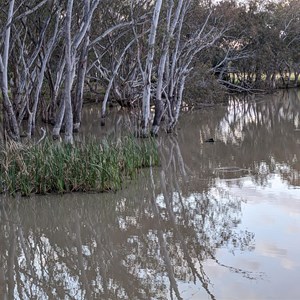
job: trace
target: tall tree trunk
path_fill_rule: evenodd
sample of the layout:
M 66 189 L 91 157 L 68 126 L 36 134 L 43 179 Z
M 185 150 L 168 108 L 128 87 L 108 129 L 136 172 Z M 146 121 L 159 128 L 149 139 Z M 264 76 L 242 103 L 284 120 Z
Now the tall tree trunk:
M 14 111 L 13 106 L 9 98 L 8 89 L 8 63 L 10 43 L 11 31 L 11 25 L 14 11 L 14 7 L 15 1 L 11 0 L 9 3 L 9 7 L 6 26 L 5 32 L 4 43 L 3 55 L 0 55 L 0 68 L 1 84 L 1 88 L 3 100 L 3 133 L 7 132 L 10 138 L 16 141 L 20 141 L 20 136 L 19 127 L 16 116 Z
M 74 35 L 72 40 L 71 31 L 73 7 L 74 0 L 68 0 L 66 13 L 65 26 L 65 64 L 66 68 L 65 77 L 64 96 L 63 103 L 59 112 L 59 115 L 56 121 L 56 124 L 53 131 L 53 137 L 57 137 L 59 133 L 61 126 L 62 120 L 64 120 L 65 128 L 65 135 L 64 139 L 66 143 L 73 143 L 73 131 L 74 125 L 73 112 L 73 108 L 71 96 L 71 93 L 75 75 L 76 60 L 77 56 L 78 49 L 82 42 L 86 36 L 87 32 L 90 27 L 93 14 L 100 0 L 93 1 L 91 7 L 89 6 L 90 2 L 89 0 L 85 0 L 85 16 L 80 25 L 81 25 L 79 31 Z M 85 70 L 80 77 L 79 88 L 79 97 L 82 93 L 83 87 L 85 74 Z M 79 111 L 81 115 L 81 110 L 82 104 L 79 103 Z M 90 40 L 86 39 L 86 48 L 88 45 Z M 84 53 L 84 56 L 87 57 L 87 53 Z M 82 95 L 81 100 L 82 102 Z
M 82 116 L 83 96 L 84 86 L 84 82 L 86 74 L 87 69 L 88 49 L 89 44 L 90 40 L 89 36 L 90 32 L 90 24 L 87 29 L 80 55 L 79 64 L 77 70 L 77 80 L 75 97 L 74 102 L 74 131 L 78 132 L 81 124 Z M 88 13 L 90 10 L 90 1 L 85 1 L 85 22 L 88 22 Z
M 154 10 L 148 44 L 148 52 L 145 71 L 143 78 L 144 83 L 142 103 L 142 135 L 147 136 L 148 134 L 150 114 L 150 108 L 151 78 L 152 74 L 153 62 L 155 51 L 155 45 L 157 29 L 161 8 L 162 4 L 162 0 L 157 0 Z
M 38 108 L 38 105 L 40 101 L 40 96 L 44 80 L 46 70 L 47 66 L 49 60 L 54 47 L 58 32 L 58 27 L 59 23 L 60 13 L 57 13 L 54 32 L 52 37 L 48 43 L 46 48 L 46 52 L 44 56 L 40 58 L 41 60 L 41 68 L 38 75 L 38 81 L 36 89 L 34 96 L 34 103 L 32 109 L 32 113 L 29 113 L 30 115 L 28 126 L 28 136 L 30 137 L 33 133 L 35 131 L 36 123 L 36 116 Z
M 158 71 L 158 78 L 156 91 L 155 108 L 155 113 L 151 133 L 153 135 L 157 135 L 158 131 L 159 131 L 160 125 L 164 110 L 164 104 L 162 99 L 163 87 L 164 80 L 166 68 L 166 62 L 169 55 L 170 42 L 174 36 L 174 32 L 180 16 L 182 10 L 183 0 L 179 0 L 172 24 L 171 23 L 171 17 L 173 12 L 174 0 L 169 0 L 168 7 L 167 24 L 162 53 L 160 60 Z
M 110 93 L 114 83 L 114 80 L 116 76 L 123 61 L 123 57 L 124 57 L 128 49 L 131 47 L 135 40 L 132 40 L 125 48 L 121 54 L 115 67 L 114 68 L 113 72 L 109 81 L 108 87 L 106 88 L 106 92 L 102 103 L 101 118 L 101 125 L 104 126 L 105 126 L 106 108 Z M 115 92 L 118 93 L 118 88 L 117 89 L 116 87 Z M 121 97 L 122 96 L 118 97 L 121 98 Z
M 73 144 L 73 116 L 71 96 L 71 92 L 73 80 L 73 72 L 74 62 L 72 54 L 71 28 L 72 15 L 73 7 L 73 0 L 68 0 L 67 10 L 66 15 L 66 22 L 65 35 L 66 43 L 65 52 L 66 64 L 65 87 L 65 93 L 64 97 L 65 105 L 65 137 L 64 139 L 66 143 Z
M 82 118 L 83 96 L 84 86 L 84 82 L 86 74 L 87 66 L 88 47 L 89 41 L 89 33 L 85 39 L 83 47 L 81 51 L 79 63 L 77 70 L 77 80 L 75 97 L 74 102 L 74 131 L 78 133 L 81 124 Z

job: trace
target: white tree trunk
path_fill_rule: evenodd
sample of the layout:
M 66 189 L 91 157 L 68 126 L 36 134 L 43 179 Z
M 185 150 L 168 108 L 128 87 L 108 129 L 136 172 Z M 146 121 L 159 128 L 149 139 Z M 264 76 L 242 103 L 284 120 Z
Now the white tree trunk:
M 32 110 L 32 113 L 30 113 L 30 122 L 28 126 L 28 136 L 31 137 L 32 133 L 35 129 L 36 123 L 36 116 L 40 99 L 40 96 L 44 79 L 44 77 L 48 62 L 54 47 L 56 38 L 57 38 L 59 19 L 59 15 L 58 13 L 56 20 L 54 32 L 52 37 L 48 43 L 47 46 L 45 55 L 42 60 L 42 63 L 41 68 L 38 75 L 38 81 L 34 97 L 34 102 Z
M 88 47 L 90 42 L 90 26 L 87 27 L 86 35 L 84 39 L 83 44 L 80 55 L 79 62 L 77 69 L 77 81 L 75 98 L 74 111 L 74 132 L 78 132 L 81 124 L 82 109 L 83 103 L 84 84 L 87 68 L 88 51 Z M 85 1 L 85 23 L 89 22 L 87 12 L 91 11 L 90 10 L 90 1 Z
M 11 102 L 9 98 L 8 89 L 8 64 L 10 43 L 11 31 L 11 25 L 14 12 L 14 7 L 15 1 L 11 0 L 9 3 L 9 7 L 8 11 L 7 20 L 4 38 L 3 52 L 2 56 L 0 53 L 0 64 L 1 88 L 3 99 L 3 133 L 7 132 L 12 139 L 16 141 L 20 141 L 19 127 L 13 107 Z
M 73 69 L 74 65 L 72 57 L 72 51 L 71 28 L 72 17 L 73 5 L 73 0 L 68 0 L 67 10 L 66 15 L 66 20 L 65 39 L 66 43 L 65 52 L 66 65 L 65 86 L 65 93 L 64 97 L 65 105 L 65 137 L 64 139 L 66 143 L 73 144 L 73 116 L 72 107 L 71 92 L 73 81 L 74 76 L 73 75 Z
M 155 51 L 155 45 L 157 29 L 161 8 L 162 4 L 162 0 L 157 0 L 154 10 L 151 27 L 148 44 L 148 52 L 145 71 L 144 76 L 144 85 L 142 103 L 142 136 L 147 136 L 148 135 L 150 115 L 150 107 L 151 85 L 151 78 L 152 74 L 153 62 Z
M 169 0 L 167 19 L 167 23 L 165 35 L 164 39 L 164 43 L 159 65 L 158 72 L 158 78 L 156 91 L 155 108 L 155 114 L 151 131 L 152 135 L 157 135 L 160 127 L 161 119 L 163 115 L 164 109 L 164 105 L 162 99 L 163 87 L 166 68 L 167 57 L 169 56 L 170 41 L 173 39 L 175 29 L 179 19 L 182 10 L 183 0 L 178 1 L 177 7 L 172 23 L 171 22 L 174 4 L 174 0 Z

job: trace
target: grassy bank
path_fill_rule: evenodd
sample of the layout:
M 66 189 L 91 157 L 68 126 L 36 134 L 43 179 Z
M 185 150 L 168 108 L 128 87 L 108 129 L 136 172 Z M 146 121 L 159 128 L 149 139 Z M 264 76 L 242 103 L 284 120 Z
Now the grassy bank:
M 128 178 L 133 178 L 139 168 L 146 167 L 158 164 L 158 155 L 154 140 L 148 140 L 142 141 L 127 137 L 114 143 L 105 141 L 100 144 L 95 141 L 90 141 L 84 144 L 79 144 L 74 147 L 63 144 L 54 144 L 50 141 L 46 141 L 42 144 L 28 147 L 12 143 L 2 150 L 0 156 L 0 193 L 6 193 L 12 195 L 19 193 L 24 196 L 32 194 L 60 193 L 80 191 L 95 191 L 99 192 L 120 189 L 123 181 Z

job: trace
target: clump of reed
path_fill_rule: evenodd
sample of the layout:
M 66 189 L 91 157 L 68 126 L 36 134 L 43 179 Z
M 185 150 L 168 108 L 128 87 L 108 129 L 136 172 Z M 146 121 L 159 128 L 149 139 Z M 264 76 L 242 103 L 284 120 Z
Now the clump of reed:
M 41 144 L 28 147 L 12 142 L 4 148 L 1 149 L 0 158 L 0 193 L 6 193 L 12 195 L 19 193 L 23 196 L 28 196 L 32 194 L 61 193 L 80 191 L 93 191 L 100 192 L 120 189 L 124 180 L 134 177 L 140 168 L 147 167 L 158 164 L 158 153 L 154 140 L 141 141 L 130 137 L 126 137 L 116 142 L 103 141 L 100 143 L 94 140 L 84 143 L 78 144 L 74 146 L 65 144 L 54 144 L 48 139 Z

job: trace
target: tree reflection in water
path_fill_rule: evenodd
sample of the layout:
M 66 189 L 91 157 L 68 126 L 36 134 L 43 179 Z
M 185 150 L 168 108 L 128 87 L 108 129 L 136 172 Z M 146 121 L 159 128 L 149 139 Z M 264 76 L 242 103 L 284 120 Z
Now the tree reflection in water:
M 212 260 L 218 265 L 249 279 L 261 278 L 262 274 L 236 268 L 225 264 L 217 258 L 216 251 L 221 248 L 231 251 L 253 251 L 256 240 L 253 233 L 237 229 L 242 217 L 241 210 L 242 198 L 233 197 L 229 192 L 216 185 L 216 181 L 224 177 L 229 185 L 232 178 L 237 181 L 245 176 L 262 185 L 267 182 L 272 173 L 277 172 L 291 184 L 299 185 L 299 160 L 297 156 L 298 142 L 294 137 L 299 117 L 299 100 L 288 104 L 283 99 L 276 101 L 235 103 L 211 112 L 191 114 L 184 117 L 177 137 L 169 137 L 159 140 L 162 167 L 143 171 L 137 181 L 115 194 L 79 194 L 59 196 L 36 197 L 31 199 L 1 199 L 0 206 L 0 299 L 184 299 L 181 283 L 192 282 L 204 291 L 209 298 L 215 299 L 213 285 L 205 266 L 206 260 Z M 201 142 L 211 135 L 218 141 L 213 145 L 208 145 Z
M 217 198 L 205 193 L 194 193 L 183 197 L 180 188 L 181 183 L 177 176 L 185 169 L 178 144 L 175 139 L 170 139 L 170 157 L 162 158 L 163 168 L 159 170 L 153 170 L 153 176 L 144 178 L 150 185 L 140 184 L 134 195 L 130 189 L 124 191 L 114 199 L 109 195 L 67 195 L 60 198 L 48 197 L 2 201 L 1 211 L 1 266 L 2 282 L 1 299 L 23 298 L 76 299 L 165 299 L 168 293 L 174 294 L 177 299 L 182 299 L 178 286 L 178 281 L 188 281 L 199 282 L 210 297 L 214 299 L 210 286 L 210 280 L 203 267 L 203 263 L 208 257 L 219 263 L 215 257 L 216 248 L 229 246 L 249 250 L 253 247 L 253 235 L 247 232 L 236 234 L 235 229 L 240 219 L 240 199 L 231 199 L 230 195 L 222 194 Z M 168 292 L 167 277 L 169 281 L 170 291 Z M 235 272 L 244 272 L 237 269 L 231 269 Z M 187 175 L 179 177 L 183 180 Z
M 184 118 L 181 126 L 185 129 L 179 131 L 179 143 L 184 146 L 182 150 L 185 163 L 190 168 L 198 170 L 198 177 L 211 179 L 207 187 L 214 186 L 214 178 L 236 178 L 243 176 L 250 175 L 255 184 L 265 185 L 273 174 L 277 173 L 292 186 L 300 186 L 300 162 L 299 154 L 300 132 L 300 90 L 281 91 L 274 95 L 246 97 L 244 100 L 233 95 L 227 105 L 214 110 L 210 110 L 204 113 L 193 113 Z M 208 137 L 214 137 L 217 142 L 213 146 L 202 142 Z M 237 172 L 226 172 L 226 167 L 237 168 Z

